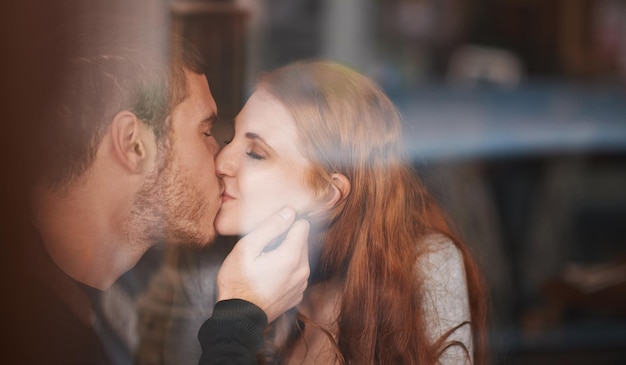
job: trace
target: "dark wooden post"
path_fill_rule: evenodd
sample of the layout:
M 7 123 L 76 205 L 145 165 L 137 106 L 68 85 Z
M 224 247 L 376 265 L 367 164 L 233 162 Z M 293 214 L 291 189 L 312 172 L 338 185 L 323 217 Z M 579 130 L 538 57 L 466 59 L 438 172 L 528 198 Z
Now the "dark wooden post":
M 172 31 L 191 43 L 197 48 L 207 64 L 205 71 L 213 95 L 217 103 L 220 120 L 214 131 L 220 143 L 231 136 L 232 127 L 229 123 L 242 107 L 244 99 L 245 55 L 245 25 L 247 14 L 245 10 L 237 6 L 234 2 L 229 0 L 213 1 L 202 1 L 180 0 L 173 2 L 171 6 L 172 22 Z

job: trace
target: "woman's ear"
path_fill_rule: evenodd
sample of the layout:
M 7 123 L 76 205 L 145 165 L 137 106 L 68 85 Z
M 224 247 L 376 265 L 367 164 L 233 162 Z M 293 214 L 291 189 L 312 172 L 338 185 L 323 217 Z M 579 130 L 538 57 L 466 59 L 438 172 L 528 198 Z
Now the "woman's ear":
M 332 182 L 330 187 L 329 196 L 325 203 L 326 209 L 331 209 L 341 202 L 346 199 L 350 192 L 351 188 L 350 182 L 346 176 L 342 174 L 338 173 L 333 173 L 331 176 Z
M 320 202 L 316 209 L 312 210 L 308 215 L 311 217 L 318 217 L 323 216 L 340 203 L 346 199 L 350 191 L 351 186 L 350 182 L 345 175 L 338 173 L 333 173 L 331 176 L 331 183 L 328 187 L 328 190 Z
M 326 216 L 330 210 L 331 210 L 347 198 L 351 189 L 351 183 L 345 175 L 338 173 L 333 173 L 331 176 L 331 184 L 329 184 L 327 192 L 322 198 L 317 206 L 306 215 L 312 218 L 318 218 Z

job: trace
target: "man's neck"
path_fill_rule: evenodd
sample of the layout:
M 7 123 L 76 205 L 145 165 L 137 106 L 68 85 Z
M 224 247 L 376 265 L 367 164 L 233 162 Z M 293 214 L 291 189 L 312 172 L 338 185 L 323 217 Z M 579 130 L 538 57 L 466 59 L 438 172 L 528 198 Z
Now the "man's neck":
M 103 195 L 95 194 L 87 186 L 81 186 L 66 194 L 62 194 L 43 189 L 36 192 L 33 213 L 34 223 L 51 258 L 69 276 L 81 283 L 103 290 L 109 288 L 120 276 L 133 267 L 148 248 L 148 244 L 134 242 L 127 228 L 128 220 L 126 207 L 119 205 L 124 199 L 103 199 Z

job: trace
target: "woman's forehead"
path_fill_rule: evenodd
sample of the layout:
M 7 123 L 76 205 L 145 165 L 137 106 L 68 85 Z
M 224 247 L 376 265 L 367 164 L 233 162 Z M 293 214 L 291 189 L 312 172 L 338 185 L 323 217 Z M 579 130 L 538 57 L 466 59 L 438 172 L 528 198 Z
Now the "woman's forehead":
M 261 135 L 272 135 L 279 131 L 296 133 L 296 126 L 292 116 L 283 104 L 266 92 L 256 91 L 248 100 L 241 111 L 235 119 L 235 127 L 242 129 L 242 133 L 252 132 Z

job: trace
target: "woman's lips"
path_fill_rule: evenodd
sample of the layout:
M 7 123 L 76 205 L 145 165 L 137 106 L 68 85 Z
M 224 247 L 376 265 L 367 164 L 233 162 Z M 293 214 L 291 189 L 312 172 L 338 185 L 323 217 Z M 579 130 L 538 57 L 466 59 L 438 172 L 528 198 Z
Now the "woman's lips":
M 225 192 L 222 195 L 222 203 L 224 203 L 231 200 L 234 200 L 234 198 Z

